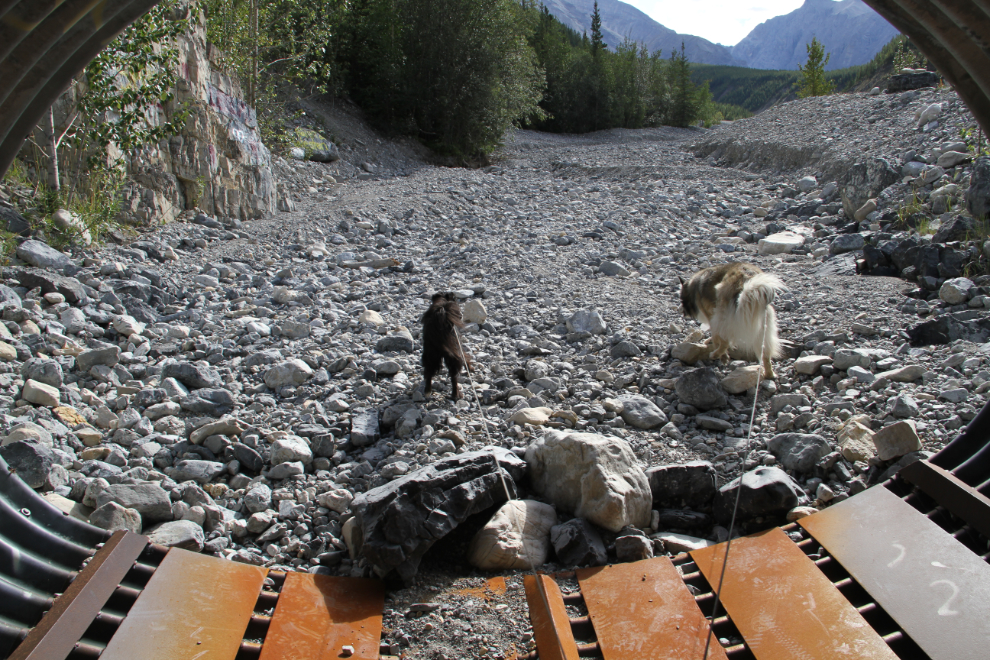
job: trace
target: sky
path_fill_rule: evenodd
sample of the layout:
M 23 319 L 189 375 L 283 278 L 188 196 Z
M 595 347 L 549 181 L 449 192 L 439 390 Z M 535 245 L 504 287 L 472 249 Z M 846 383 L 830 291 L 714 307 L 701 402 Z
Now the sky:
M 757 25 L 773 17 L 789 13 L 802 5 L 804 0 L 623 0 L 642 11 L 661 24 L 679 33 L 700 36 L 710 41 L 728 46 L 737 44 Z

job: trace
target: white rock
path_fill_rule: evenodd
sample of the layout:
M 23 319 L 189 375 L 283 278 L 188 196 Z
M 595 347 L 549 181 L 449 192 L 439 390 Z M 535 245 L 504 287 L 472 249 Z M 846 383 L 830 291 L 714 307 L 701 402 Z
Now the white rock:
M 377 311 L 371 310 L 370 309 L 362 312 L 357 320 L 363 324 L 378 326 L 384 325 L 385 321 Z
M 877 210 L 877 204 L 876 199 L 870 198 L 860 207 L 855 211 L 854 218 L 856 221 L 861 222 L 871 213 Z
M 313 371 L 306 363 L 299 359 L 291 359 L 282 362 L 269 369 L 264 378 L 265 383 L 271 390 L 276 390 L 282 387 L 299 385 L 305 382 L 313 375 Z
M 536 408 L 523 408 L 510 415 L 508 422 L 523 425 L 527 424 L 537 426 L 541 426 L 545 424 L 549 421 L 552 410 L 546 407 L 540 407 Z
M 925 371 L 924 367 L 917 365 L 908 365 L 879 373 L 877 376 L 878 379 L 885 378 L 888 380 L 896 382 L 913 382 L 921 378 Z
M 650 538 L 662 540 L 666 551 L 671 553 L 688 552 L 695 550 L 699 550 L 714 544 L 713 542 L 706 539 L 695 537 L 689 535 L 670 532 L 662 532 L 662 533 L 651 535 Z
M 832 363 L 832 358 L 828 356 L 812 355 L 808 355 L 797 359 L 794 363 L 794 369 L 796 373 L 807 375 L 812 375 L 818 372 L 821 366 Z
M 616 533 L 629 524 L 641 527 L 649 526 L 652 495 L 647 477 L 638 463 L 630 445 L 624 440 L 591 433 L 568 433 L 551 430 L 526 449 L 526 458 L 530 472 L 529 476 L 534 491 L 562 509 Z
M 792 231 L 783 231 L 766 237 L 760 240 L 758 244 L 758 253 L 761 255 L 769 255 L 785 253 L 789 253 L 795 248 L 804 245 L 805 241 L 805 237 Z
M 588 310 L 582 310 L 575 313 L 567 320 L 566 325 L 569 332 L 587 332 L 591 334 L 605 334 L 607 327 L 600 313 L 596 310 L 592 311 Z
M 289 435 L 284 437 L 276 439 L 272 444 L 271 461 L 272 465 L 277 465 L 283 463 L 300 462 L 306 464 L 312 463 L 313 455 L 309 445 L 304 439 L 293 435 Z
M 503 505 L 472 540 L 469 550 L 469 562 L 474 566 L 483 570 L 503 570 L 535 568 L 545 563 L 549 551 L 550 531 L 557 519 L 553 506 L 532 500 L 513 500 Z
M 922 446 L 921 441 L 917 433 L 915 422 L 911 420 L 903 420 L 890 425 L 882 429 L 873 435 L 873 441 L 876 448 L 878 458 L 887 461 L 911 452 L 920 450 Z
M 462 318 L 465 323 L 476 323 L 480 325 L 485 323 L 488 317 L 487 311 L 481 300 L 475 299 L 470 299 L 462 307 Z
M 802 192 L 808 192 L 814 189 L 817 185 L 817 179 L 813 176 L 806 176 L 797 181 L 797 185 L 798 189 Z
M 22 395 L 24 399 L 32 403 L 49 407 L 57 407 L 60 403 L 60 394 L 58 388 L 29 379 L 24 384 Z
M 115 330 L 121 335 L 128 338 L 132 335 L 141 335 L 146 328 L 146 324 L 138 321 L 131 316 L 126 314 L 122 315 L 116 315 L 112 317 L 112 323 Z
M 921 128 L 942 114 L 942 105 L 938 103 L 933 103 L 920 113 L 918 121 L 918 128 Z
M 350 504 L 354 497 L 349 491 L 342 489 L 334 489 L 318 496 L 318 503 L 322 506 L 338 513 L 344 513 L 349 509 Z
M 939 298 L 948 304 L 955 305 L 963 303 L 967 301 L 969 292 L 975 285 L 972 281 L 964 277 L 959 277 L 946 280 L 939 289 Z

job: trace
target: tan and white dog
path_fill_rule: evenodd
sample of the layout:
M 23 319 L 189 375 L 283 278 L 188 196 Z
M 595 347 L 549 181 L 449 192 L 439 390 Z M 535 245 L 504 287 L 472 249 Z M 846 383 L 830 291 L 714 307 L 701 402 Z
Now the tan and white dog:
M 731 262 L 697 271 L 688 281 L 681 280 L 681 300 L 683 314 L 710 326 L 711 338 L 708 344 L 711 350 L 710 357 L 728 362 L 730 350 L 735 350 L 748 359 L 759 360 L 762 354 L 763 375 L 768 379 L 776 378 L 770 361 L 781 356 L 781 342 L 778 338 L 776 316 L 773 304 L 777 293 L 787 289 L 776 276 L 764 272 L 758 267 L 749 263 Z

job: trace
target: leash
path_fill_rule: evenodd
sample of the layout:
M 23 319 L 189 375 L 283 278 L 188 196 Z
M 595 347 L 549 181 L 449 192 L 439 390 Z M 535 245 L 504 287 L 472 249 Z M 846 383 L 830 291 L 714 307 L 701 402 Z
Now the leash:
M 523 557 L 530 566 L 535 583 L 545 609 L 548 614 L 551 610 L 545 588 L 527 549 L 524 526 L 520 525 L 515 507 L 510 505 L 509 509 L 513 525 L 519 533 Z M 474 386 L 471 369 L 467 360 L 465 358 L 465 369 L 468 375 L 469 385 L 478 407 L 485 435 L 489 445 L 494 447 L 488 427 L 488 422 L 477 391 Z M 513 501 L 505 479 L 505 472 L 498 463 L 497 457 L 493 449 L 490 453 L 508 503 Z M 453 329 L 461 356 L 465 355 L 459 332 L 456 325 Z M 558 632 L 554 625 L 553 630 L 558 649 L 563 646 Z
M 743 485 L 742 481 L 745 471 L 739 477 L 740 482 L 738 487 L 728 530 L 728 538 L 715 596 L 713 608 L 702 660 L 708 660 L 708 656 L 713 633 L 713 624 L 718 615 L 721 592 L 728 563 L 728 558 L 733 538 L 733 533 Z M 759 390 L 763 369 L 762 365 L 765 347 L 765 341 L 769 316 L 769 304 L 765 312 L 764 323 L 761 336 L 760 351 L 758 362 L 760 368 L 757 373 L 757 380 L 747 436 L 746 453 L 743 458 L 742 464 L 745 470 L 745 464 L 751 450 L 750 446 L 759 394 Z

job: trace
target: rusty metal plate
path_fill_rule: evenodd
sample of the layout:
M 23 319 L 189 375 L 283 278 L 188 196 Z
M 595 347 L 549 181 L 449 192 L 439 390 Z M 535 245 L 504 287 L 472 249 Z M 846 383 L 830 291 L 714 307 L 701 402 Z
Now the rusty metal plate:
M 60 660 L 66 658 L 89 627 L 118 585 L 124 578 L 148 543 L 147 538 L 127 531 L 118 531 L 104 545 L 80 572 L 63 594 L 56 599 L 53 606 L 10 657 L 10 660 Z
M 729 615 L 758 660 L 830 659 L 859 660 L 873 659 L 896 660 L 897 656 L 811 560 L 778 527 L 763 532 L 733 540 L 720 599 Z M 712 586 L 717 588 L 725 553 L 725 543 L 689 553 Z
M 873 597 L 933 660 L 986 660 L 990 652 L 990 566 L 936 524 L 885 488 L 874 487 L 799 522 Z
M 192 552 L 173 548 L 168 552 L 100 657 L 104 660 L 233 660 L 239 648 L 267 573 L 267 569 L 200 555 Z
M 347 657 L 353 660 L 378 660 L 382 626 L 382 612 L 384 608 L 384 586 L 379 580 L 315 575 L 304 573 L 289 573 L 286 578 L 261 653 L 259 660 L 325 660 Z
M 552 577 L 542 574 L 537 576 L 529 575 L 525 576 L 524 583 L 529 611 L 540 660 L 579 660 L 578 651 L 561 593 L 558 585 Z
M 917 461 L 901 469 L 898 475 L 915 485 L 949 511 L 963 520 L 985 536 L 990 537 L 990 499 L 949 472 L 926 461 Z
M 700 660 L 704 652 L 709 627 L 706 619 L 669 558 L 659 557 L 654 559 L 577 570 L 576 575 L 605 660 L 626 660 L 633 657 L 642 660 Z M 714 637 L 707 656 L 712 659 L 725 659 L 727 655 Z

